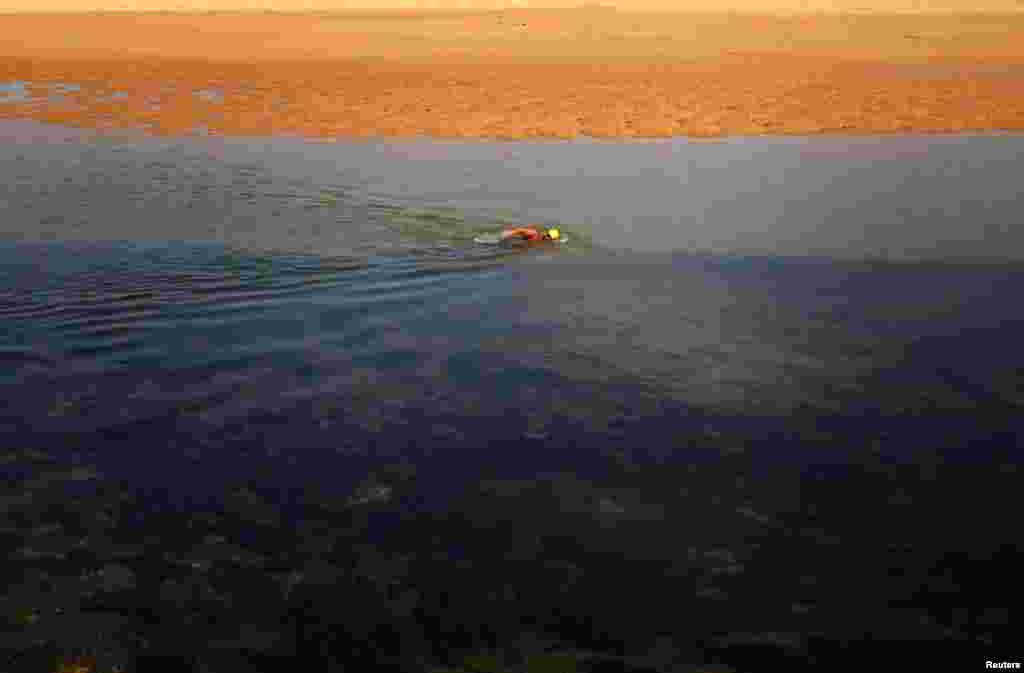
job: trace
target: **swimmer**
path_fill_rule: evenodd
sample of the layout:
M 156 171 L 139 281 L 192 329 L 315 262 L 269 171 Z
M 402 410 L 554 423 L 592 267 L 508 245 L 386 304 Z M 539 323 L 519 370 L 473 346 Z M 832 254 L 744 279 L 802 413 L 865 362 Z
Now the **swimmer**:
M 506 228 L 501 235 L 500 240 L 505 241 L 511 239 L 516 239 L 525 241 L 531 243 L 547 241 L 558 241 L 561 237 L 560 231 L 556 228 L 552 228 L 542 231 L 535 225 L 529 225 L 525 227 L 518 227 Z

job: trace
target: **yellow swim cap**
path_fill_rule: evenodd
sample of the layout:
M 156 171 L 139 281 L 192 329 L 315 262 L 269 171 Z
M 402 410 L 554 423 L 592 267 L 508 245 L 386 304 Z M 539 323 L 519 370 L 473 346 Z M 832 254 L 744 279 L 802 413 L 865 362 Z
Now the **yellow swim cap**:
M 556 240 L 560 238 L 560 231 L 555 228 L 550 228 L 547 233 L 551 239 Z

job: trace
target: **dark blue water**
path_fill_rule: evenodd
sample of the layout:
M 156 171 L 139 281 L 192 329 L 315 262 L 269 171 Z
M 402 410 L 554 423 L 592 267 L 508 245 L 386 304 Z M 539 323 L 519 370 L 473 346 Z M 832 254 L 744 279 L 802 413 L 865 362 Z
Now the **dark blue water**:
M 380 548 L 417 550 L 426 535 L 494 580 L 494 558 L 568 563 L 586 578 L 557 596 L 562 617 L 541 628 L 576 648 L 643 655 L 658 635 L 681 662 L 717 662 L 750 671 L 775 656 L 801 666 L 838 656 L 845 644 L 877 658 L 882 643 L 916 650 L 954 642 L 981 652 L 1006 645 L 1016 609 L 1000 590 L 1021 560 L 1016 514 L 1024 402 L 1024 322 L 1017 307 L 1024 288 L 1024 246 L 1018 176 L 1024 173 L 1024 140 L 1018 137 L 739 140 L 720 143 L 552 144 L 307 144 L 287 140 L 143 139 L 8 122 L 0 128 L 0 418 L 10 448 L 36 448 L 87 463 L 139 494 L 134 529 L 146 530 L 145 513 L 217 511 L 240 483 L 282 513 L 281 527 L 299 529 L 316 502 L 366 493 L 367 476 L 396 465 L 415 472 L 415 489 L 381 497 L 359 538 Z M 563 247 L 511 249 L 475 245 L 472 237 L 521 221 L 557 225 L 571 238 Z M 502 566 L 502 586 L 517 586 L 516 569 Z M 238 529 L 238 539 L 259 546 L 259 531 Z M 426 574 L 436 586 L 462 581 Z

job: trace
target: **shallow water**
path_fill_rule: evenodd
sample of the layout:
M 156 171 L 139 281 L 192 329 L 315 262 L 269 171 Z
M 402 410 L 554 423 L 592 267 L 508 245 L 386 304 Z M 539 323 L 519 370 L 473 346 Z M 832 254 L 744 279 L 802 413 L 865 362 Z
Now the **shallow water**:
M 1024 170 L 1024 139 L 1015 136 L 780 139 L 616 144 L 304 143 L 298 140 L 156 139 L 68 130 L 25 122 L 0 123 L 0 341 L 2 417 L 15 444 L 82 459 L 144 494 L 144 510 L 218 508 L 230 484 L 249 483 L 298 527 L 310 492 L 346 497 L 380 467 L 398 462 L 416 469 L 416 496 L 393 504 L 360 533 L 377 544 L 416 544 L 400 512 L 442 517 L 448 550 L 470 560 L 543 537 L 545 550 L 591 575 L 625 611 L 645 611 L 655 595 L 704 621 L 637 626 L 672 633 L 684 659 L 742 665 L 749 648 L 767 647 L 809 662 L 812 640 L 1004 642 L 1009 626 L 1000 602 L 996 586 L 1019 558 L 1018 536 L 990 522 L 1011 514 L 1020 458 L 1024 324 L 1015 308 L 1024 286 L 1024 249 L 1017 178 Z M 472 244 L 472 237 L 520 221 L 557 225 L 573 239 L 563 247 L 501 250 Z M 614 636 L 636 627 L 572 594 L 578 610 Z M 474 493 L 482 482 L 506 498 L 481 504 Z M 634 590 L 607 588 L 613 577 L 629 577 Z

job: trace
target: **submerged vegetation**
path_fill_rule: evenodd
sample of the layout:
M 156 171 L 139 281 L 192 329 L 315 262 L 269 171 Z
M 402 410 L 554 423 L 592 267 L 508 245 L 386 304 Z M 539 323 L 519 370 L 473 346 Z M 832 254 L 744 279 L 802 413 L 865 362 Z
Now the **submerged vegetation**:
M 945 588 L 949 576 L 987 590 L 976 563 L 924 546 L 907 548 L 904 527 L 914 523 L 890 509 L 915 469 L 863 459 L 869 469 L 831 493 L 778 467 L 766 482 L 754 481 L 750 452 L 734 447 L 709 464 L 645 467 L 629 449 L 605 454 L 607 478 L 594 482 L 558 473 L 525 480 L 482 478 L 466 483 L 443 512 L 419 508 L 418 468 L 401 460 L 372 469 L 351 491 L 337 492 L 328 480 L 305 487 L 301 501 L 288 505 L 261 486 L 259 475 L 227 485 L 219 505 L 183 511 L 165 507 L 88 467 L 84 453 L 61 458 L 40 450 L 6 450 L 1 460 L 12 477 L 2 491 L 5 594 L 0 598 L 2 671 L 108 673 L 150 670 L 147 661 L 174 662 L 177 671 L 294 670 L 295 658 L 322 660 L 329 670 L 377 670 L 446 673 L 657 673 L 801 669 L 811 662 L 853 656 L 863 663 L 903 646 L 908 653 L 926 641 L 937 655 L 970 642 L 949 637 L 980 623 L 989 642 L 1008 642 L 1010 617 L 990 610 L 963 614 Z M 858 539 L 838 539 L 819 523 L 841 515 L 853 493 L 875 492 L 890 519 L 865 511 L 871 539 L 905 540 L 880 556 L 867 554 Z M 867 582 L 888 582 L 887 595 L 916 595 L 921 608 L 895 613 L 876 610 L 830 555 L 856 547 L 862 553 L 858 577 Z M 916 505 L 947 521 L 949 502 L 942 489 L 918 486 Z M 985 576 L 1006 577 L 1017 569 L 1012 548 L 987 550 Z M 714 432 L 690 447 L 744 446 L 742 438 Z M 793 491 L 818 507 L 812 515 L 792 509 Z M 988 483 L 994 493 L 1011 493 L 1012 473 Z M 876 629 L 873 641 L 856 639 L 867 618 Z M 905 581 L 885 574 L 893 563 L 906 569 Z M 745 595 L 743 615 L 729 605 L 733 595 Z M 947 570 L 919 585 L 930 566 Z M 829 622 L 829 631 L 814 636 L 819 619 Z

